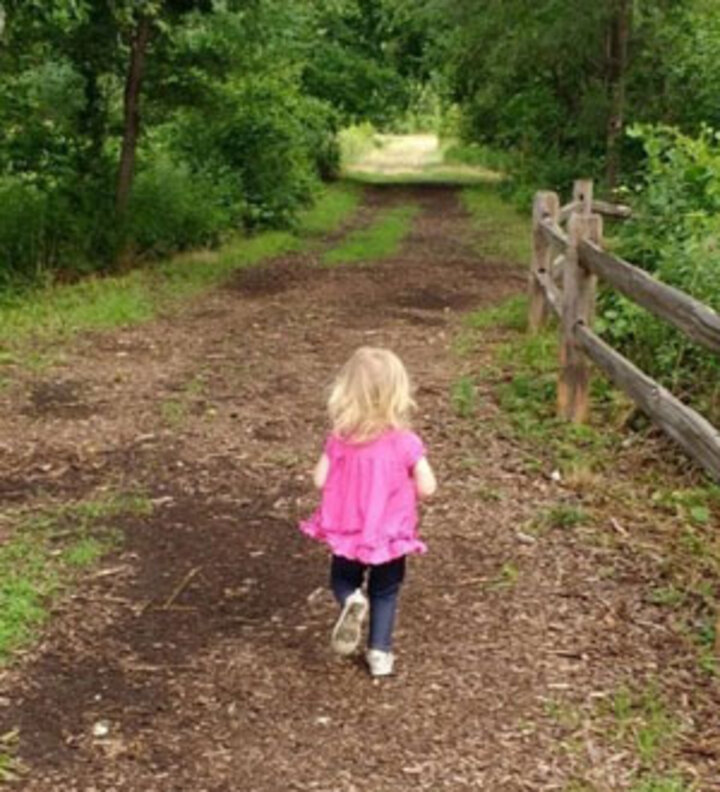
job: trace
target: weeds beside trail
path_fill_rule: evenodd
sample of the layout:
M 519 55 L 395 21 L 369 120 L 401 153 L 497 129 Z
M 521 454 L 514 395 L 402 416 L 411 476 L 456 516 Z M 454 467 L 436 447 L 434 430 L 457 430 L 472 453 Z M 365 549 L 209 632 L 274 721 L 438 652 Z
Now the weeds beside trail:
M 342 183 L 327 187 L 314 206 L 300 215 L 296 232 L 265 232 L 253 237 L 236 237 L 219 250 L 191 252 L 120 275 L 88 278 L 72 285 L 60 285 L 27 294 L 7 295 L 0 305 L 0 372 L 4 364 L 22 361 L 30 345 L 23 342 L 29 337 L 52 341 L 69 337 L 80 331 L 106 330 L 145 322 L 162 312 L 178 308 L 181 302 L 218 284 L 235 271 L 281 255 L 311 249 L 325 235 L 336 233 L 356 210 L 362 194 L 361 188 L 352 184 Z
M 66 790 L 303 790 L 388 792 L 486 789 L 501 792 L 686 792 L 718 789 L 720 692 L 710 645 L 717 587 L 717 493 L 656 438 L 628 433 L 626 407 L 599 381 L 597 423 L 577 431 L 553 421 L 554 336 L 528 340 L 523 330 L 527 220 L 507 210 L 491 188 L 366 186 L 364 200 L 338 229 L 268 262 L 227 274 L 219 285 L 140 323 L 73 335 L 58 346 L 56 360 L 41 371 L 15 364 L 0 397 L 0 496 L 4 501 L 3 548 L 22 547 L 35 534 L 24 585 L 51 615 L 30 619 L 11 642 L 25 647 L 0 674 L 0 774 L 30 792 Z M 404 358 L 418 385 L 418 425 L 441 481 L 440 495 L 425 508 L 422 530 L 431 552 L 411 565 L 398 630 L 398 676 L 381 685 L 372 684 L 360 663 L 338 661 L 328 653 L 328 631 L 336 609 L 326 589 L 326 554 L 300 536 L 295 524 L 316 504 L 307 472 L 325 436 L 324 386 L 352 349 L 366 343 L 391 346 Z M 381 226 L 402 215 L 383 254 L 344 265 Z M 331 267 L 323 261 L 336 250 L 346 250 Z M 44 598 L 48 584 L 60 594 L 53 602 Z

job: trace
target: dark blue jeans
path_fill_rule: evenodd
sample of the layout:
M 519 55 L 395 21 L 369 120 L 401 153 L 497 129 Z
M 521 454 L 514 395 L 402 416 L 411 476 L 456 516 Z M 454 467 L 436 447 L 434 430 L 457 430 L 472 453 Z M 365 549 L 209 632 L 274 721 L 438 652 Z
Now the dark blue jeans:
M 339 556 L 333 556 L 331 566 L 331 588 L 341 607 L 349 595 L 357 589 L 362 587 L 366 571 L 369 570 L 368 581 L 368 594 L 370 602 L 370 621 L 369 648 L 387 651 L 391 650 L 398 596 L 405 574 L 405 556 L 383 564 L 370 566 Z

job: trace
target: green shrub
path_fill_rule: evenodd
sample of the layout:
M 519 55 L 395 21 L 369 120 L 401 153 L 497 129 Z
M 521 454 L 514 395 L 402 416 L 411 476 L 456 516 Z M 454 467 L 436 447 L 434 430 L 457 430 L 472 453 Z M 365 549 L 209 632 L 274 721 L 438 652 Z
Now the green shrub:
M 334 180 L 339 176 L 341 165 L 341 151 L 338 135 L 338 118 L 336 112 L 326 103 L 321 100 L 311 97 L 304 97 L 297 106 L 299 129 L 303 132 L 302 141 L 314 165 L 316 173 L 325 181 Z
M 645 146 L 646 167 L 634 191 L 635 217 L 619 230 L 618 251 L 627 259 L 651 272 L 661 280 L 690 294 L 720 311 L 720 137 L 708 129 L 695 139 L 668 127 L 639 127 L 630 133 Z M 600 327 L 606 337 L 645 370 L 681 395 L 696 398 L 700 407 L 720 418 L 720 359 L 692 344 L 680 333 L 614 292 L 602 294 Z
M 19 278 L 26 280 L 36 278 L 46 263 L 49 254 L 47 235 L 48 211 L 48 198 L 38 188 L 17 178 L 4 177 L 0 182 L 0 288 Z
M 232 199 L 222 185 L 212 181 L 203 174 L 193 174 L 187 165 L 174 163 L 166 157 L 161 157 L 138 175 L 133 192 L 127 231 L 130 240 L 138 252 L 149 252 L 158 257 L 193 246 L 214 245 L 219 241 L 223 231 L 231 225 L 235 208 L 231 203 Z
M 50 275 L 53 270 L 63 271 L 65 277 L 101 269 L 111 260 L 116 240 L 112 214 L 113 204 L 106 199 L 107 192 L 96 183 L 88 186 L 60 184 L 52 188 L 14 177 L 0 178 L 0 289 L 33 284 Z
M 332 113 L 319 101 L 301 96 L 293 84 L 265 74 L 235 81 L 226 86 L 223 115 L 212 125 L 207 124 L 204 114 L 191 114 L 183 119 L 176 130 L 176 144 L 194 169 L 222 179 L 235 178 L 244 198 L 243 221 L 247 227 L 281 227 L 291 222 L 299 209 L 310 202 L 319 180 L 319 170 L 330 174 L 337 166 L 339 155 L 331 138 L 334 124 Z

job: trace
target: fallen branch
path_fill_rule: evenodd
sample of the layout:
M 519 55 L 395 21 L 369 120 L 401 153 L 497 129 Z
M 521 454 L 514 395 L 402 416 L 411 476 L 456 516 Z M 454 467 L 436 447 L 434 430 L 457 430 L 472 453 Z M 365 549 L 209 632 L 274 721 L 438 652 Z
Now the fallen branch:
M 200 570 L 202 568 L 198 566 L 190 570 L 176 587 L 170 596 L 166 601 L 159 609 L 164 610 L 170 610 L 176 600 Z
M 129 570 L 129 565 L 125 564 L 117 567 L 102 569 L 95 573 L 90 577 L 93 579 L 100 579 L 115 575 Z

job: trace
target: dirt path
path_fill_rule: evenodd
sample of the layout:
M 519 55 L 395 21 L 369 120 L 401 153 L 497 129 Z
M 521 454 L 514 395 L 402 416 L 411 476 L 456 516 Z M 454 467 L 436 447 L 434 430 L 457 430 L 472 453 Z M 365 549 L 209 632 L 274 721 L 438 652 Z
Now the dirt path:
M 417 181 L 424 183 L 431 181 L 448 184 L 488 184 L 498 182 L 502 177 L 500 173 L 475 165 L 457 163 L 451 164 L 447 162 L 443 145 L 436 134 L 407 134 L 405 135 L 378 135 L 374 138 L 375 146 L 347 168 L 348 174 L 361 179 L 382 177 L 386 179 L 398 179 L 406 183 Z
M 361 172 L 380 173 L 387 175 L 402 173 L 425 173 L 430 166 L 442 164 L 443 159 L 442 152 L 437 134 L 415 134 L 413 135 L 397 135 L 379 136 L 380 146 L 371 150 L 358 162 L 354 165 L 353 169 Z
M 329 269 L 298 255 L 243 274 L 176 317 L 110 335 L 81 339 L 53 375 L 22 380 L 1 406 L 0 435 L 9 438 L 0 490 L 9 501 L 31 503 L 39 497 L 77 498 L 102 485 L 145 487 L 156 503 L 152 517 L 125 519 L 126 546 L 104 566 L 114 574 L 93 576 L 60 608 L 40 645 L 0 678 L 0 730 L 20 728 L 20 753 L 31 773 L 18 787 L 35 792 L 218 792 L 466 790 L 622 789 L 635 760 L 587 743 L 568 749 L 563 724 L 548 714 L 560 697 L 584 704 L 611 694 L 620 678 L 644 677 L 673 663 L 688 687 L 677 713 L 695 712 L 697 733 L 710 728 L 700 717 L 690 670 L 676 667 L 677 639 L 642 596 L 650 570 L 640 561 L 558 532 L 531 543 L 517 528 L 555 494 L 546 477 L 529 473 L 513 443 L 492 427 L 493 405 L 483 405 L 477 423 L 460 422 L 450 405 L 450 388 L 459 371 L 450 345 L 465 310 L 497 301 L 524 288 L 522 274 L 505 264 L 480 260 L 471 246 L 469 225 L 453 189 L 371 188 L 367 200 L 377 212 L 399 201 L 419 201 L 422 210 L 400 256 L 384 263 Z M 349 352 L 362 343 L 390 345 L 405 359 L 419 386 L 418 429 L 427 441 L 441 482 L 441 495 L 425 512 L 423 530 L 432 552 L 412 564 L 401 607 L 397 677 L 377 685 L 358 663 L 337 661 L 328 651 L 328 632 L 335 610 L 326 589 L 326 554 L 297 534 L 296 523 L 314 504 L 307 474 L 324 435 L 323 387 Z M 713 754 L 692 758 L 695 771 L 712 790 Z M 629 573 L 607 580 L 597 571 L 611 562 Z M 109 734 L 96 739 L 92 727 L 106 720 Z M 598 787 L 570 786 L 579 778 L 597 781 Z

